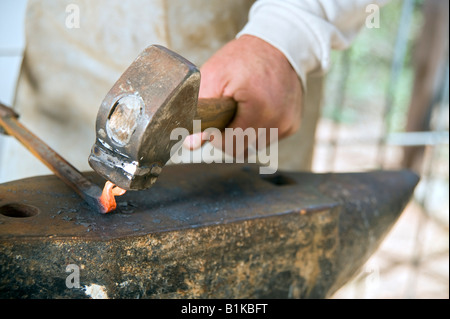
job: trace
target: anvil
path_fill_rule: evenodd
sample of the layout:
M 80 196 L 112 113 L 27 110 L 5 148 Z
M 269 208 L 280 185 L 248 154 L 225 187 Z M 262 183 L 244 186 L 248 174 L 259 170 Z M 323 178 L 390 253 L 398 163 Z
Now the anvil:
M 410 199 L 418 180 L 414 173 L 404 170 L 355 173 L 316 173 L 279 172 L 274 175 L 259 175 L 257 166 L 241 164 L 185 164 L 167 166 L 153 188 L 139 192 L 129 192 L 118 199 L 118 209 L 109 215 L 99 215 L 67 185 L 54 175 L 27 178 L 0 185 L 0 298 L 92 298 L 91 287 L 100 287 L 102 297 L 115 298 L 328 298 L 354 275 L 377 248 L 398 218 Z M 78 269 L 79 285 L 68 285 L 67 279 L 72 274 L 66 271 L 69 264 Z M 105 181 L 93 172 L 84 175 L 99 186 Z

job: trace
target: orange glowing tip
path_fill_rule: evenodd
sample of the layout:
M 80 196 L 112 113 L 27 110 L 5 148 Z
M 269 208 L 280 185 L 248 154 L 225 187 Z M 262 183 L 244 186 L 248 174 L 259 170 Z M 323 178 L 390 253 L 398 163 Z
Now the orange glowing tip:
M 127 191 L 117 186 L 109 181 L 106 181 L 105 185 L 103 189 L 101 197 L 99 199 L 100 202 L 103 207 L 104 213 L 107 213 L 112 211 L 116 209 L 117 204 L 116 203 L 115 196 L 120 196 L 124 194 Z

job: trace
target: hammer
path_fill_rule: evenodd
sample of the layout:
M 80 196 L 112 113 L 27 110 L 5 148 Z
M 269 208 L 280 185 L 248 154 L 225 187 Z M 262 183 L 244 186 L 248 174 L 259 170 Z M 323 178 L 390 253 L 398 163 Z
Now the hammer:
M 198 99 L 200 83 L 200 71 L 195 65 L 176 53 L 162 46 L 152 44 L 142 52 L 121 76 L 108 93 L 102 102 L 96 120 L 96 139 L 89 157 L 89 164 L 96 172 L 119 187 L 126 190 L 140 190 L 149 188 L 155 183 L 163 167 L 170 158 L 172 148 L 178 141 L 169 139 L 174 128 L 184 128 L 193 133 L 193 120 L 201 120 L 201 131 L 213 127 L 223 130 L 235 115 L 237 103 L 231 98 Z

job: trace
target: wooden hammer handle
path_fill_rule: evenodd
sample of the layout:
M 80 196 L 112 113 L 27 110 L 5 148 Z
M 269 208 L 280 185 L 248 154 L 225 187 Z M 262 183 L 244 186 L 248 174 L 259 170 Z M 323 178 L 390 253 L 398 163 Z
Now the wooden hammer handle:
M 237 102 L 233 98 L 227 97 L 220 98 L 207 98 L 199 99 L 198 102 L 196 120 L 201 120 L 201 130 L 203 131 L 208 128 L 216 128 L 222 131 L 230 123 L 234 116 L 236 112 L 237 108 Z

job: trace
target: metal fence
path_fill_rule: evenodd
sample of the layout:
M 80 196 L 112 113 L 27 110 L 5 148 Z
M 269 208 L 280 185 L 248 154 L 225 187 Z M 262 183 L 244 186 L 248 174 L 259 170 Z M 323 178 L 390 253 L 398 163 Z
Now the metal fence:
M 405 0 L 392 2 L 380 9 L 380 19 L 378 28 L 363 28 L 350 49 L 333 54 L 333 65 L 327 75 L 322 117 L 318 126 L 315 156 L 313 166 L 313 171 L 359 171 L 377 169 L 396 169 L 407 168 L 415 171 L 422 177 L 413 199 L 400 219 L 374 256 L 370 259 L 353 281 L 336 293 L 334 298 L 449 298 L 449 147 L 449 70 L 448 47 L 448 0 L 427 0 L 421 1 Z

